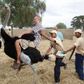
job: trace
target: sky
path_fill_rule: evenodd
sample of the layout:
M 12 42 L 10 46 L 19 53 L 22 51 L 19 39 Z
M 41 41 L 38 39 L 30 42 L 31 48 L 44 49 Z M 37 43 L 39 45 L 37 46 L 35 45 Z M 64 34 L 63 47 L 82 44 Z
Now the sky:
M 84 0 L 45 0 L 46 4 L 46 11 L 43 15 L 42 18 L 43 16 L 42 21 L 42 25 L 45 27 L 52 27 L 57 26 L 55 25 L 61 22 L 64 23 L 67 27 L 68 28 L 72 27 L 71 26 L 71 22 L 73 17 L 77 16 L 84 15 Z

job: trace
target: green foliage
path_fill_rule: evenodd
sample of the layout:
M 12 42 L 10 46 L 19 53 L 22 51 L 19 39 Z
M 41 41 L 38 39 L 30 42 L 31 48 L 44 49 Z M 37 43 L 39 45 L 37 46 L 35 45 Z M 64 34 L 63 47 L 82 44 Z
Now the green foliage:
M 77 29 L 79 28 L 83 28 L 84 30 L 84 15 L 82 16 L 76 16 L 72 19 L 71 24 L 71 26 Z
M 60 24 L 59 22 L 56 26 L 60 29 L 66 29 L 66 25 L 65 24 L 60 22 Z
M 3 5 L 3 4 L 0 0 L 0 11 L 1 9 Z
M 41 0 L 5 0 L 5 3 L 9 4 L 9 5 L 11 9 L 11 15 L 8 25 L 10 25 L 11 21 L 14 25 L 14 27 L 18 27 L 21 28 L 25 26 L 25 27 L 30 26 L 34 25 L 33 24 L 33 17 L 36 15 L 43 13 L 45 11 L 46 7 L 45 3 L 40 1 Z M 4 18 L 3 16 L 2 18 Z

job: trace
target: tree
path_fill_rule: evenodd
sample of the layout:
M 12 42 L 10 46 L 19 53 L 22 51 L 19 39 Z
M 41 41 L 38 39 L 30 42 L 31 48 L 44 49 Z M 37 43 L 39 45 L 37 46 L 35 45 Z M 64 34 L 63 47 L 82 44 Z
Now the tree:
M 59 22 L 56 26 L 60 29 L 66 29 L 66 25 L 65 24 L 60 22 L 60 24 Z
M 75 28 L 75 29 L 82 28 L 84 29 L 84 16 L 76 16 L 72 19 L 71 24 L 71 26 Z
M 3 15 L 2 12 L 2 8 L 4 4 L 4 0 L 3 3 L 1 0 L 0 3 L 0 24 L 1 22 L 1 16 Z
M 11 10 L 11 15 L 8 25 L 10 25 L 11 21 L 14 25 L 14 27 L 18 27 L 21 28 L 25 26 L 25 27 L 30 26 L 34 25 L 33 24 L 32 20 L 33 22 L 33 18 L 35 15 L 39 15 L 45 11 L 46 7 L 45 3 L 43 1 L 37 0 L 5 0 L 5 4 L 6 3 L 10 6 Z M 1 18 L 3 19 L 3 17 Z M 3 20 L 1 21 L 3 22 Z

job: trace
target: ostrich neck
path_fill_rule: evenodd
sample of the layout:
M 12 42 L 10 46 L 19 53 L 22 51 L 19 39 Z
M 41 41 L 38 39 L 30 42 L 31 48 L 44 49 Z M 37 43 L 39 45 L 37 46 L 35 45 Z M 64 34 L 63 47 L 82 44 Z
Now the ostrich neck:
M 5 30 L 5 28 L 8 23 L 10 17 L 10 13 L 11 13 L 9 6 L 7 9 L 7 13 L 5 19 L 3 23 L 3 27 Z

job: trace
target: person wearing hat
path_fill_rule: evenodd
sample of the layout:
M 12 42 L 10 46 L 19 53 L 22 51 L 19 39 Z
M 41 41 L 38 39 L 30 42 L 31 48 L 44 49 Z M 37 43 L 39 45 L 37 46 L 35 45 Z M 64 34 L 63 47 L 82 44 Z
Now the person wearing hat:
M 72 47 L 69 49 L 63 52 L 66 53 L 74 49 L 75 48 L 76 49 L 75 56 L 75 69 L 78 74 L 79 78 L 79 79 L 84 80 L 83 66 L 84 54 L 84 39 L 81 37 L 82 31 L 81 29 L 77 29 L 76 31 L 75 29 L 75 37 L 77 38 L 75 43 L 74 43 L 73 47 Z
M 52 41 L 49 48 L 46 52 L 45 55 L 48 55 L 52 48 L 54 48 L 54 50 L 55 50 L 52 54 L 56 56 L 55 62 L 54 73 L 55 84 L 59 84 L 60 80 L 60 67 L 63 66 L 66 68 L 66 63 L 64 63 L 62 62 L 63 58 L 64 57 L 60 57 L 55 54 L 59 51 L 64 51 L 63 45 L 59 37 L 57 37 L 57 31 L 55 30 L 51 30 L 53 31 L 50 31 L 51 38 L 55 41 Z

